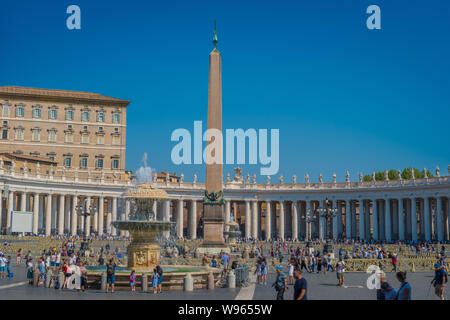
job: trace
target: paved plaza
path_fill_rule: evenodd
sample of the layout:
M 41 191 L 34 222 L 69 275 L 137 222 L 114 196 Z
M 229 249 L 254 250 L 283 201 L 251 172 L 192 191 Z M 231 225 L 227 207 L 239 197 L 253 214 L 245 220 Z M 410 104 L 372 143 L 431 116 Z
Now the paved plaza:
M 47 299 L 52 300 L 102 300 L 106 299 L 143 300 L 269 300 L 275 300 L 276 292 L 271 286 L 275 278 L 275 273 L 269 273 L 267 286 L 256 284 L 253 278 L 250 287 L 232 289 L 226 288 L 216 288 L 212 292 L 204 289 L 191 292 L 175 291 L 168 291 L 155 295 L 152 291 L 144 293 L 139 290 L 135 292 L 125 291 L 118 291 L 109 294 L 99 290 L 88 290 L 84 292 L 80 292 L 69 290 L 60 290 L 29 286 L 25 277 L 26 271 L 24 266 L 13 267 L 15 277 L 11 280 L 4 279 L 0 280 L 0 300 L 12 300 L 16 299 L 35 300 Z M 308 282 L 308 299 L 313 300 L 376 300 L 376 291 L 367 289 L 366 282 L 369 275 L 364 273 L 345 273 L 345 288 L 336 287 L 336 274 L 334 272 L 325 274 L 315 274 L 303 273 Z M 434 274 L 430 273 L 410 273 L 407 280 L 412 285 L 412 300 L 438 300 L 429 286 Z M 394 288 L 398 289 L 399 284 L 395 277 L 394 273 L 387 273 L 387 279 Z M 285 293 L 285 300 L 291 300 L 293 292 L 292 287 Z

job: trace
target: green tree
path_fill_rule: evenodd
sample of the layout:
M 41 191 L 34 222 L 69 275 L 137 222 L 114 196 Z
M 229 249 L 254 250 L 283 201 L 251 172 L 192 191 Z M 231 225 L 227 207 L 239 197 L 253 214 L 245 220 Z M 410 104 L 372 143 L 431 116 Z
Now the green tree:
M 390 171 L 389 169 L 388 176 L 389 180 L 397 180 L 399 179 L 397 171 L 395 169 L 391 169 Z
M 363 177 L 363 181 L 366 182 L 371 182 L 372 180 L 372 179 L 371 175 L 366 175 Z
M 377 172 L 376 171 L 375 176 L 376 181 L 384 181 L 384 172 L 380 171 L 381 172 Z

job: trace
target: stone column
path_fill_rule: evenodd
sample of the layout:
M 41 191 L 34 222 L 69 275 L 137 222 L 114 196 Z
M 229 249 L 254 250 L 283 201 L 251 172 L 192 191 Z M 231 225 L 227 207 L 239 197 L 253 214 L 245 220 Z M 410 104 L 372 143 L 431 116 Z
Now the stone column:
M 225 207 L 225 224 L 229 223 L 230 222 L 231 208 L 231 202 L 229 199 L 227 202 L 226 200 Z M 226 230 L 228 230 L 228 228 L 226 225 Z
M 279 230 L 279 238 L 282 240 L 286 239 L 285 238 L 285 209 L 284 202 L 282 201 L 279 202 L 280 208 L 280 214 L 279 219 L 280 223 Z
M 117 221 L 117 202 L 118 198 L 117 197 L 113 197 L 112 200 L 112 221 Z M 111 227 L 113 237 L 117 235 L 117 229 L 113 227 Z
M 416 200 L 417 199 L 413 198 L 411 200 L 411 226 L 412 240 L 413 242 L 417 242 L 418 238 L 417 231 L 417 217 Z
M 72 198 L 72 205 L 71 212 L 72 210 L 71 219 L 71 234 L 72 236 L 76 236 L 77 235 L 77 231 L 78 213 L 76 208 L 78 205 L 78 197 L 75 195 L 73 195 Z
M 33 234 L 37 235 L 38 234 L 39 216 L 39 194 L 37 193 L 34 194 L 33 205 L 33 227 L 32 225 Z
M 438 241 L 443 241 L 444 239 L 444 225 L 442 208 L 442 204 L 443 198 L 436 197 L 437 204 L 436 221 L 436 229 L 437 227 L 436 233 Z
M 100 196 L 98 200 L 98 233 L 99 235 L 103 235 L 104 233 L 104 197 L 102 196 Z M 128 206 L 128 213 L 129 211 L 129 201 L 127 200 L 126 202 L 126 206 Z
M 337 201 L 335 200 L 336 201 L 332 201 L 332 205 L 331 208 L 335 211 L 332 217 L 332 237 L 335 241 L 338 237 L 338 219 L 339 215 L 338 214 Z
M 189 228 L 189 232 L 190 238 L 194 240 L 197 239 L 197 203 L 195 199 L 193 199 L 192 201 L 191 199 L 190 214 L 190 218 L 189 223 L 190 221 Z M 228 209 L 230 206 L 229 201 L 225 202 L 228 204 Z M 228 215 L 229 217 L 229 212 Z
M 27 194 L 26 192 L 22 192 L 21 194 L 20 207 L 20 211 L 25 212 L 27 211 Z
M 85 218 L 85 228 L 84 233 L 87 238 L 91 233 L 91 215 L 90 215 L 86 217 Z M 86 212 L 90 214 L 91 214 L 90 205 L 91 207 L 91 198 L 89 195 L 86 199 L 85 206 L 86 204 Z
M 253 239 L 257 239 L 258 237 L 258 201 L 252 201 L 252 237 Z
M 245 202 L 245 238 L 248 239 L 251 237 L 251 219 L 250 202 L 251 201 L 247 200 Z
M 163 200 L 163 221 L 165 222 L 169 222 L 170 220 L 170 200 Z M 164 231 L 163 234 L 164 238 L 167 239 L 168 239 L 170 235 L 170 231 Z
M 364 204 L 364 200 L 360 200 L 359 203 L 359 236 L 361 240 L 364 240 L 366 238 L 365 231 L 365 219 Z
M 128 221 L 130 218 L 131 203 L 129 199 L 125 199 L 125 216 L 124 221 Z M 99 211 L 99 226 L 101 220 L 101 224 L 102 228 L 101 231 L 103 234 L 103 212 L 101 216 Z M 130 236 L 129 231 L 126 231 L 125 234 L 126 237 L 128 237 Z
M 60 235 L 64 234 L 64 218 L 65 212 L 65 195 L 61 194 L 59 197 L 59 203 L 58 222 L 58 235 Z
M 425 218 L 424 216 L 425 224 L 425 240 L 427 241 L 431 240 L 431 214 L 430 210 L 431 202 L 431 198 L 424 198 L 424 212 Z
M 181 239 L 183 236 L 183 209 L 184 203 L 181 199 L 177 201 L 177 237 Z
M 6 225 L 7 233 L 11 232 L 10 231 L 11 223 L 11 219 L 12 211 L 14 211 L 14 207 L 15 193 L 14 191 L 9 191 L 8 198 L 8 209 L 6 221 Z
M 106 225 L 106 230 L 107 234 L 111 235 L 112 233 L 112 224 L 111 226 L 112 218 L 112 199 L 110 198 L 108 198 L 107 207 Z
M 378 240 L 379 239 L 378 234 L 379 236 L 378 225 L 378 210 L 377 201 L 378 200 L 374 199 L 372 201 L 372 216 L 373 234 L 373 238 L 374 240 Z
M 93 201 L 94 212 L 93 219 L 93 231 L 98 234 L 98 216 L 99 216 L 98 212 L 99 206 L 97 202 L 98 202 L 98 198 L 94 198 Z
M 271 201 L 266 201 L 266 217 L 265 221 L 266 231 L 265 229 L 266 236 L 266 240 L 267 240 L 272 238 L 271 223 L 272 216 L 271 213 Z
M 391 241 L 391 210 L 390 199 L 385 199 L 385 240 L 387 241 Z
M 404 216 L 404 212 L 403 203 L 403 199 L 399 198 L 401 199 L 398 199 L 398 229 L 399 235 L 398 233 L 399 240 L 403 241 L 405 239 Z
M 350 200 L 346 200 L 346 237 L 347 239 L 351 239 L 352 237 L 352 232 L 351 234 L 352 226 L 352 222 L 351 215 L 352 217 L 351 208 L 351 202 Z
M 323 203 L 323 201 L 318 201 L 319 223 L 319 239 L 323 240 L 324 238 L 324 222 L 325 218 L 323 216 L 324 211 L 319 210 L 324 208 Z
M 50 194 L 49 193 L 46 197 L 46 208 L 45 227 L 45 235 L 49 236 L 50 235 L 51 235 L 51 222 L 52 210 L 52 195 Z
M 312 217 L 311 206 L 310 201 L 308 200 L 306 200 L 306 210 L 305 214 L 306 226 L 306 238 L 308 241 L 311 237 L 311 221 L 307 221 Z
M 292 238 L 294 241 L 298 239 L 299 238 L 298 227 L 298 215 L 299 211 L 298 202 L 296 201 L 293 202 L 292 213 Z

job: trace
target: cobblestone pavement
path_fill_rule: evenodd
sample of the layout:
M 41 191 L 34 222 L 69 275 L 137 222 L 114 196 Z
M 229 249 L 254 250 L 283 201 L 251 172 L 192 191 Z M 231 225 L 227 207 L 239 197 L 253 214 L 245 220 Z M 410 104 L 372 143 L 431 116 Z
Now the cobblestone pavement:
M 14 266 L 13 270 L 15 274 L 14 279 L 0 279 L 0 300 L 18 299 L 35 300 L 33 299 L 70 300 L 124 299 L 131 300 L 232 300 L 239 298 L 258 300 L 274 300 L 276 293 L 271 285 L 274 281 L 276 274 L 269 274 L 267 286 L 253 283 L 254 288 L 248 288 L 245 293 L 240 289 L 217 288 L 213 291 L 203 290 L 198 290 L 188 293 L 177 291 L 164 292 L 156 295 L 151 292 L 145 293 L 141 292 L 117 291 L 113 294 L 95 290 L 90 290 L 83 292 L 30 287 L 26 282 L 25 270 L 23 266 L 18 267 Z M 312 300 L 376 300 L 376 290 L 369 290 L 366 286 L 366 282 L 369 275 L 362 273 L 345 273 L 345 284 L 347 288 L 336 287 L 337 280 L 335 273 L 321 274 L 315 274 L 303 273 L 308 282 L 308 298 Z M 407 280 L 412 286 L 412 299 L 417 300 L 438 300 L 434 294 L 433 289 L 429 290 L 431 281 L 433 277 L 433 273 L 410 273 Z M 387 273 L 387 279 L 394 288 L 398 289 L 399 283 L 395 278 L 394 273 Z M 285 294 L 285 300 L 291 300 L 294 288 L 290 287 Z

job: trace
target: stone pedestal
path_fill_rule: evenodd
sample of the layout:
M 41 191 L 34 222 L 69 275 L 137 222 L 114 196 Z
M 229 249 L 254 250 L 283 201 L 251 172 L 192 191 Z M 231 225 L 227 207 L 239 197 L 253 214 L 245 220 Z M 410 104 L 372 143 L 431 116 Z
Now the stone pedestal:
M 133 270 L 152 270 L 155 266 L 160 264 L 160 248 L 158 244 L 144 244 L 140 243 L 136 244 L 131 243 L 127 248 L 128 252 L 128 269 Z
M 221 247 L 226 248 L 225 244 L 223 232 L 224 232 L 224 204 L 222 203 L 215 204 L 209 203 L 204 203 L 204 221 L 203 219 L 204 227 L 204 240 L 201 246 L 205 248 L 217 247 Z

